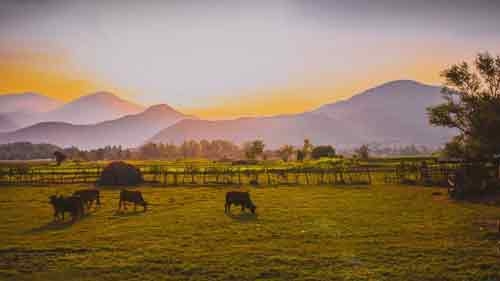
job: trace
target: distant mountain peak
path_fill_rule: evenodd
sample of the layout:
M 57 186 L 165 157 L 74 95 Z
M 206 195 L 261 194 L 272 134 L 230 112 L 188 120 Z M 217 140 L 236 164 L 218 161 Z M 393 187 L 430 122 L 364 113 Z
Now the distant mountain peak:
M 85 101 L 90 100 L 101 100 L 105 101 L 108 100 L 125 101 L 117 95 L 111 92 L 105 91 L 99 91 L 97 92 L 91 93 L 87 95 L 82 96 L 74 101 L 73 102 L 85 100 Z
M 158 105 L 153 105 L 147 108 L 144 112 L 157 112 L 172 111 L 176 111 L 172 107 L 166 104 L 156 104 Z
M 20 93 L 4 94 L 0 95 L 0 112 L 16 112 L 33 113 L 46 112 L 54 109 L 61 105 L 60 101 L 44 95 L 32 92 L 24 92 Z

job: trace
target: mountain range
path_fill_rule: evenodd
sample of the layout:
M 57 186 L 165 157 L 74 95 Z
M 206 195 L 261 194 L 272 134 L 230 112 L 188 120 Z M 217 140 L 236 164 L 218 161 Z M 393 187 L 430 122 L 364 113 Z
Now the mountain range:
M 240 144 L 248 140 L 262 139 L 268 148 L 276 148 L 284 144 L 301 145 L 306 137 L 314 144 L 331 144 L 340 148 L 354 147 L 367 143 L 378 143 L 386 145 L 399 145 L 416 144 L 432 146 L 441 145 L 453 135 L 454 130 L 430 127 L 427 120 L 426 108 L 443 101 L 440 92 L 441 88 L 409 80 L 399 80 L 386 83 L 353 96 L 346 100 L 324 105 L 314 110 L 296 114 L 209 121 L 186 115 L 166 105 L 155 105 L 144 110 L 141 106 L 122 100 L 110 93 L 96 93 L 79 99 L 46 112 L 38 113 L 42 122 L 9 132 L 0 134 L 0 143 L 23 141 L 38 143 L 50 143 L 65 147 L 95 148 L 107 145 L 121 145 L 125 147 L 134 147 L 146 142 L 181 143 L 187 139 L 202 140 L 226 139 Z M 0 129 L 22 123 L 11 114 L 3 121 L 0 117 Z
M 434 128 L 429 125 L 426 114 L 426 108 L 439 103 L 443 101 L 440 93 L 441 87 L 425 85 L 411 80 L 400 80 L 387 83 L 354 96 L 347 100 L 325 105 L 315 110 L 299 114 L 215 121 L 199 120 L 183 120 L 161 131 L 149 141 L 154 142 L 166 142 L 179 143 L 186 139 L 226 139 L 238 143 L 254 139 L 262 139 L 266 144 L 268 148 L 276 148 L 284 144 L 301 145 L 306 137 L 316 144 L 333 144 L 338 147 L 346 148 L 359 146 L 366 143 L 379 143 L 387 145 L 398 145 L 415 144 L 437 146 L 449 139 L 454 131 L 441 128 Z
M 107 145 L 121 145 L 125 147 L 135 147 L 141 145 L 149 137 L 153 135 L 161 129 L 185 118 L 194 118 L 183 114 L 166 105 L 155 105 L 138 114 L 129 115 L 113 120 L 87 125 L 77 125 L 64 122 L 43 122 L 8 133 L 0 134 L 0 139 L 2 143 L 25 141 L 36 143 L 49 143 L 64 147 L 74 146 L 85 149 L 103 147 Z

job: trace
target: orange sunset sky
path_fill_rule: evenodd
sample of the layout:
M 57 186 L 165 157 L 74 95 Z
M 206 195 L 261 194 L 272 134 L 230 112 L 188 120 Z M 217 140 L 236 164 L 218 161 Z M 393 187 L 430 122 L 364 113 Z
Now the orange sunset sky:
M 438 73 L 450 64 L 472 59 L 478 51 L 500 52 L 500 20 L 494 15 L 498 7 L 489 1 L 472 6 L 465 1 L 458 1 L 450 7 L 445 1 L 387 1 L 375 5 L 369 1 L 318 1 L 313 3 L 298 1 L 254 2 L 210 2 L 218 5 L 211 5 L 201 2 L 173 2 L 168 4 L 162 1 L 82 1 L 6 1 L 0 12 L 0 94 L 27 92 L 35 92 L 66 101 L 97 91 L 106 90 L 142 105 L 167 103 L 186 113 L 212 119 L 302 112 L 341 99 L 390 80 L 411 79 L 430 84 L 442 84 Z

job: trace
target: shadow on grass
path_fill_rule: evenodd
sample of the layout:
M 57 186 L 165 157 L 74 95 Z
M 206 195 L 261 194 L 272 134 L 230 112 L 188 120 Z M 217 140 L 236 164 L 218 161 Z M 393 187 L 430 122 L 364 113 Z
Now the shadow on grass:
M 133 211 L 135 210 L 130 211 L 118 210 L 112 215 L 115 217 L 125 217 L 140 216 L 146 213 L 147 213 L 147 211 L 143 211 L 141 208 L 141 210 Z
M 247 212 L 242 212 L 234 213 L 228 212 L 230 213 L 226 213 L 226 217 L 227 216 L 232 219 L 239 222 L 243 222 L 243 223 L 256 221 L 258 219 L 258 215 Z
M 25 234 L 34 234 L 43 232 L 48 231 L 56 230 L 60 230 L 69 228 L 73 225 L 89 217 L 89 214 L 86 214 L 86 215 L 78 219 L 73 220 L 71 219 L 65 219 L 64 221 L 58 220 L 60 221 L 52 221 L 44 225 L 37 227 L 31 229 L 25 232 Z

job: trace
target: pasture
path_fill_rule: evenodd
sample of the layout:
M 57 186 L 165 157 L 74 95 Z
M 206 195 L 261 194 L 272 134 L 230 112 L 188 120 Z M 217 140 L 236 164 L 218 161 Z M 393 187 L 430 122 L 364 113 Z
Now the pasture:
M 146 186 L 139 188 L 150 205 L 148 212 L 130 210 L 117 214 L 119 189 L 102 189 L 101 194 L 102 206 L 75 223 L 52 223 L 52 210 L 47 198 L 54 193 L 69 194 L 88 185 L 21 187 L 8 186 L 0 188 L 0 280 L 310 280 L 500 280 L 500 235 L 494 231 L 495 222 L 500 216 L 500 207 L 449 201 L 445 189 L 376 184 L 371 186 L 287 186 L 248 188 L 257 207 L 257 216 L 241 212 L 235 207 L 230 215 L 224 214 L 224 195 L 231 187 L 154 187 Z

